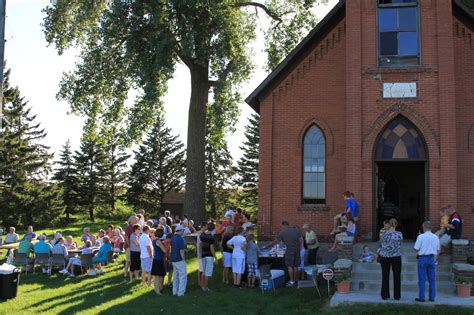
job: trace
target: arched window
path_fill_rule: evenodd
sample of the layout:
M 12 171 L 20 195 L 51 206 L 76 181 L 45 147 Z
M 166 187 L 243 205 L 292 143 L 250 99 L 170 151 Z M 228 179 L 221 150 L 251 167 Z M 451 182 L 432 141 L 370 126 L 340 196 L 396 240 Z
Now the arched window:
M 417 160 L 424 161 L 427 157 L 425 150 L 424 141 L 415 127 L 406 118 L 399 116 L 389 123 L 379 137 L 376 149 L 375 158 L 377 161 L 390 160 Z
M 303 201 L 307 204 L 321 204 L 325 203 L 325 139 L 323 133 L 317 126 L 311 126 L 304 136 L 303 159 Z

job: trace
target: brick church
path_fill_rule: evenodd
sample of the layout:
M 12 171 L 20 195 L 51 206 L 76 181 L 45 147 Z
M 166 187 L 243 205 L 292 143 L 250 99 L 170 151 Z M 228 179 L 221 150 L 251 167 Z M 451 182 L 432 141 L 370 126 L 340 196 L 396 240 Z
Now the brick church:
M 357 232 L 360 236 L 376 240 L 384 218 L 396 217 L 406 240 L 417 236 L 422 221 L 429 219 L 438 228 L 440 207 L 453 204 L 464 218 L 463 238 L 474 238 L 474 12 L 460 0 L 341 0 L 333 9 L 258 87 L 245 101 L 260 114 L 259 225 L 261 238 L 269 237 L 281 230 L 281 220 L 288 220 L 292 226 L 310 222 L 321 238 L 330 234 L 334 216 L 344 210 L 343 191 L 352 191 L 361 206 Z

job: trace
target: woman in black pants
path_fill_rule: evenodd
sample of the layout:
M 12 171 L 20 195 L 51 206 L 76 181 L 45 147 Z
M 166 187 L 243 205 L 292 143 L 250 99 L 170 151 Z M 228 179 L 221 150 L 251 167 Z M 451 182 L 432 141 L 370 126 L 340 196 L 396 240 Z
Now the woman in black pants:
M 388 231 L 384 233 L 380 239 L 381 247 L 378 252 L 380 259 L 382 274 L 382 281 L 381 296 L 383 300 L 390 298 L 389 285 L 389 280 L 390 270 L 392 267 L 394 286 L 394 300 L 400 300 L 401 294 L 401 269 L 402 265 L 401 260 L 401 246 L 403 241 L 403 237 L 401 232 L 396 231 L 397 224 L 397 220 L 393 218 L 389 222 L 390 227 Z

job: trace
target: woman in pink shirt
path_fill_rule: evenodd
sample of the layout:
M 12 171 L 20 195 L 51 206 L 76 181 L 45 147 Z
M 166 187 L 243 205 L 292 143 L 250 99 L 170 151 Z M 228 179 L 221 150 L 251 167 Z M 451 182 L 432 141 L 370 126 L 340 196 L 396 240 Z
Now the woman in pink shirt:
M 114 233 L 114 253 L 119 253 L 122 251 L 124 242 L 124 238 L 120 229 L 119 228 L 115 228 Z

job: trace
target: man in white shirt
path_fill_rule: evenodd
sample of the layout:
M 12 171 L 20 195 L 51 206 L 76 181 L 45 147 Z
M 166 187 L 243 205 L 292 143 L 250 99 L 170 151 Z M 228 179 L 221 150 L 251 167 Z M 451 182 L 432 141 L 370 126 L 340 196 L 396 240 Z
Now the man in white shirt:
M 142 234 L 139 239 L 141 264 L 142 274 L 142 283 L 145 284 L 146 278 L 148 272 L 148 280 L 147 282 L 148 286 L 151 286 L 151 273 L 153 258 L 153 252 L 152 243 L 150 237 L 150 227 L 146 225 L 143 228 Z
M 424 233 L 418 236 L 415 244 L 414 249 L 418 251 L 417 260 L 418 258 L 418 267 L 419 297 L 414 300 L 418 302 L 425 302 L 425 292 L 426 276 L 428 276 L 429 287 L 429 300 L 434 302 L 436 293 L 435 272 L 435 262 L 440 250 L 440 245 L 439 238 L 431 232 L 432 226 L 428 220 L 423 223 L 423 229 Z

